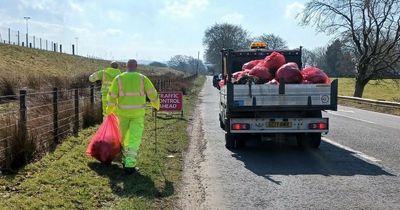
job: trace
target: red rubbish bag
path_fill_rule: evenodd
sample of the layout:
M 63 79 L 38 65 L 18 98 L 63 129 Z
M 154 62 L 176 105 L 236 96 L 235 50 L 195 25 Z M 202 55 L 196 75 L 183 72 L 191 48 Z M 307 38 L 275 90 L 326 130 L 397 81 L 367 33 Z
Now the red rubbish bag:
M 119 127 L 119 123 L 118 118 L 113 114 L 109 114 L 106 118 L 92 138 L 87 148 L 86 153 L 91 156 L 103 163 L 108 164 L 112 162 L 117 156 L 121 150 L 121 135 Z
M 219 87 L 222 88 L 225 84 L 225 80 L 223 79 L 219 81 Z
M 249 73 L 249 75 L 255 76 L 265 81 L 265 82 L 270 81 L 273 77 L 269 71 L 269 69 L 261 65 L 256 65 Z
M 311 66 L 304 68 L 301 72 L 301 73 L 304 79 L 305 80 L 310 84 L 320 84 L 318 83 L 330 84 L 331 82 L 331 81 L 327 75 L 320 69 L 316 67 Z M 303 83 L 305 83 L 304 80 Z
M 240 77 L 241 79 L 243 72 L 244 71 L 239 71 L 234 73 L 233 72 L 232 77 L 237 81 L 238 81 Z
M 275 78 L 278 82 L 282 78 L 283 78 L 287 84 L 298 84 L 302 83 L 303 79 L 303 77 L 301 73 L 297 64 L 293 62 L 290 62 L 280 67 L 276 73 Z
M 254 60 L 250 61 L 246 63 L 242 66 L 242 70 L 251 69 L 255 67 L 258 63 L 262 61 L 263 60 Z
M 265 58 L 265 65 L 270 71 L 270 72 L 274 74 L 278 69 L 286 63 L 286 61 L 285 56 L 278 52 L 272 52 L 272 54 L 271 54 Z

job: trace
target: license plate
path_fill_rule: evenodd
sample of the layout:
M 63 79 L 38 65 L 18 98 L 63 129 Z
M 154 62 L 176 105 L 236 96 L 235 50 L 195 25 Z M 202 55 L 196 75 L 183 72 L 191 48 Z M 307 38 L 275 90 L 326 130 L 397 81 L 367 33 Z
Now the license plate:
M 268 122 L 266 123 L 266 127 L 275 128 L 287 128 L 292 127 L 292 122 L 285 121 L 279 122 L 273 121 Z

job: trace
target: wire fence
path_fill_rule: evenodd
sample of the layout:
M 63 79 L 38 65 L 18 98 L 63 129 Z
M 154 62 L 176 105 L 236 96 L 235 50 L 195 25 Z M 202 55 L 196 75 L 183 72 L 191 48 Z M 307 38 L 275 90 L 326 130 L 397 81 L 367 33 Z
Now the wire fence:
M 70 54 L 75 55 L 77 51 L 75 44 L 65 45 L 59 42 L 54 41 L 45 39 L 34 35 L 30 35 L 24 32 L 17 31 L 9 28 L 0 27 L 0 43 L 14 45 L 36 49 L 50 51 Z
M 48 152 L 56 145 L 61 142 L 64 137 L 70 135 L 77 135 L 80 129 L 94 125 L 101 121 L 101 95 L 99 86 L 92 86 L 89 88 L 85 88 L 62 90 L 55 88 L 51 91 L 37 92 L 29 92 L 25 90 L 20 90 L 18 95 L 14 96 L 15 100 L 2 101 L 0 115 L 0 168 L 13 168 L 26 163 L 38 154 Z M 9 96 L 1 96 L 2 100 Z
M 78 135 L 79 130 L 98 124 L 102 121 L 102 114 L 101 93 L 99 85 L 93 85 L 88 88 L 62 89 L 54 88 L 50 91 L 37 92 L 24 90 L 20 90 L 17 95 L 7 96 L 0 96 L 0 170 L 6 170 L 19 167 L 55 148 L 66 136 L 73 135 Z M 158 91 L 178 90 L 185 93 L 188 83 L 195 79 L 197 75 L 181 78 L 173 78 L 151 77 L 150 78 Z

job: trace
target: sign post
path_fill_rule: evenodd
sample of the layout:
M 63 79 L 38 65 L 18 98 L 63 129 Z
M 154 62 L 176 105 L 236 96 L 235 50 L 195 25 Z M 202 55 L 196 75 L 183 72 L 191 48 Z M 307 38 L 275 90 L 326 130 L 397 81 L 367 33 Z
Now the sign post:
M 183 117 L 183 93 L 179 91 L 169 91 L 167 92 L 159 92 L 160 102 L 161 102 L 160 111 L 173 112 L 181 112 L 181 117 Z

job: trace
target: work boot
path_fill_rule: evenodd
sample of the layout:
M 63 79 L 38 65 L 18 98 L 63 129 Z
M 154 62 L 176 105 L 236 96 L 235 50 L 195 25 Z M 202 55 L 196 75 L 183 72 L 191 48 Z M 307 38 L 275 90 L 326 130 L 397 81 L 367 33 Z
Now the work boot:
M 135 167 L 124 167 L 124 173 L 127 175 L 131 175 L 136 173 L 137 171 Z

